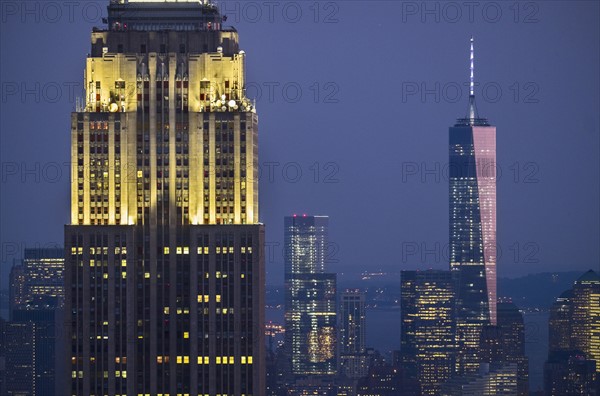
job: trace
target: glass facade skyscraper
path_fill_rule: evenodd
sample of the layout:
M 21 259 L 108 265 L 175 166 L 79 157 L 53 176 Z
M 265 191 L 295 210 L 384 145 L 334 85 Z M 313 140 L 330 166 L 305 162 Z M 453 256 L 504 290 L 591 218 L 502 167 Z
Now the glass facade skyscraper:
M 285 305 L 285 323 L 286 329 L 285 342 L 287 355 L 290 360 L 290 373 L 297 376 L 320 375 L 332 375 L 336 373 L 337 366 L 336 353 L 337 328 L 336 299 L 336 274 L 325 273 L 328 241 L 328 216 L 307 216 L 284 217 L 285 265 L 285 284 L 286 288 Z
M 352 379 L 362 378 L 368 375 L 369 366 L 368 357 L 366 353 L 366 327 L 365 294 L 363 291 L 356 289 L 347 289 L 339 295 L 339 344 L 340 374 Z
M 477 371 L 479 338 L 482 326 L 489 324 L 496 324 L 496 135 L 496 128 L 490 125 L 487 120 L 478 116 L 475 102 L 473 72 L 474 52 L 471 38 L 471 87 L 467 117 L 458 120 L 449 131 L 449 198 L 450 268 L 457 273 L 458 285 L 457 339 L 459 347 L 457 358 L 457 372 L 462 373 Z
M 264 230 L 258 219 L 258 118 L 254 107 L 245 95 L 245 53 L 239 47 L 236 29 L 222 27 L 223 18 L 218 8 L 206 1 L 138 1 L 112 0 L 108 8 L 108 27 L 93 29 L 84 77 L 86 95 L 71 118 L 72 155 L 71 222 L 65 230 L 66 270 L 66 330 L 70 344 L 67 352 L 69 384 L 64 395 L 261 395 L 265 394 L 264 350 Z
M 454 374 L 456 346 L 455 341 L 456 282 L 453 272 L 447 271 L 427 270 L 429 271 L 401 271 L 401 359 L 403 368 L 407 370 L 408 376 L 419 381 L 421 394 L 426 395 L 439 395 L 441 385 Z

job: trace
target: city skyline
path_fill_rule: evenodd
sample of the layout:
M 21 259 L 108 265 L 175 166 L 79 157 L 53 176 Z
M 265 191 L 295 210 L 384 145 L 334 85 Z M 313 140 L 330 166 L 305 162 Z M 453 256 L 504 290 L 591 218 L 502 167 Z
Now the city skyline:
M 600 173 L 600 3 L 486 3 L 469 4 L 468 20 L 449 18 L 448 10 L 460 10 L 466 4 L 434 2 L 269 2 L 266 18 L 261 3 L 216 3 L 210 0 L 102 0 L 98 15 L 76 17 L 78 3 L 69 3 L 69 24 L 49 20 L 49 3 L 2 3 L 2 52 L 12 55 L 0 70 L 1 93 L 0 308 L 0 324 L 0 393 L 16 396 L 98 395 L 309 396 L 535 395 L 596 394 L 600 386 Z M 26 43 L 43 30 L 30 50 L 5 39 L 7 31 Z M 24 30 L 33 16 L 37 27 Z M 82 51 L 80 35 L 88 40 Z
M 535 23 L 523 23 L 525 9 L 519 15 L 519 23 L 515 23 L 513 11 L 507 6 L 499 23 L 486 22 L 479 14 L 473 23 L 435 23 L 433 15 L 422 22 L 419 14 L 404 16 L 401 5 L 373 3 L 387 12 L 364 15 L 357 3 L 339 3 L 336 9 L 320 9 L 318 24 L 306 5 L 302 20 L 296 24 L 284 20 L 278 12 L 272 24 L 265 14 L 255 23 L 230 6 L 228 24 L 244 32 L 243 46 L 259 63 L 248 70 L 251 92 L 268 123 L 263 126 L 261 151 L 261 194 L 270 212 L 262 211 L 267 228 L 266 241 L 279 244 L 274 260 L 267 263 L 268 281 L 273 284 L 283 275 L 282 239 L 275 226 L 295 208 L 298 212 L 325 213 L 339 220 L 331 230 L 331 238 L 340 248 L 332 270 L 361 272 L 366 257 L 356 236 L 345 231 L 361 223 L 352 216 L 345 216 L 373 198 L 369 191 L 384 183 L 391 183 L 393 194 L 383 198 L 382 205 L 397 208 L 384 217 L 372 216 L 364 219 L 371 228 L 382 229 L 399 224 L 411 224 L 411 231 L 398 226 L 395 239 L 405 244 L 405 260 L 382 250 L 375 253 L 377 266 L 387 271 L 425 265 L 443 270 L 446 260 L 445 201 L 440 197 L 447 181 L 442 171 L 446 163 L 440 131 L 462 111 L 468 94 L 464 69 L 465 41 L 475 35 L 478 45 L 478 59 L 490 59 L 480 70 L 476 89 L 483 110 L 504 132 L 497 140 L 502 156 L 497 159 L 504 176 L 498 180 L 499 212 L 514 220 L 498 223 L 499 278 L 561 269 L 567 260 L 583 271 L 597 263 L 600 252 L 592 241 L 598 240 L 597 183 L 597 134 L 593 134 L 598 104 L 596 68 L 598 64 L 593 19 L 595 3 L 577 3 L 581 8 L 560 3 L 540 4 Z M 2 24 L 3 32 L 15 32 L 34 52 L 47 57 L 52 67 L 35 71 L 31 61 L 17 67 L 15 62 L 3 62 L 2 76 L 7 90 L 15 83 L 18 89 L 3 102 L 2 161 L 9 166 L 4 168 L 2 211 L 3 281 L 8 277 L 8 266 L 22 246 L 35 247 L 61 243 L 60 225 L 68 221 L 69 209 L 61 204 L 68 193 L 68 141 L 56 133 L 33 133 L 45 129 L 40 118 L 53 130 L 64 129 L 68 120 L 60 116 L 74 107 L 83 87 L 74 77 L 82 67 L 81 53 L 89 51 L 83 38 L 93 26 L 102 26 L 101 18 L 82 18 L 80 11 L 71 21 L 64 13 L 63 23 L 35 22 L 33 15 L 23 19 L 18 11 Z M 370 63 L 378 73 L 368 73 L 362 79 L 340 66 L 349 56 L 336 46 L 314 47 L 302 42 L 279 58 L 275 50 L 283 44 L 280 37 L 302 35 L 308 37 L 355 38 L 359 43 L 362 29 L 376 36 L 396 25 L 399 32 L 368 44 L 386 60 Z M 402 66 L 400 76 L 388 82 L 394 89 L 377 92 L 384 102 L 396 102 L 402 123 L 395 123 L 389 118 L 349 123 L 344 115 L 351 108 L 377 109 L 378 104 L 359 100 L 371 91 L 366 88 L 383 86 L 382 67 Z M 586 230 L 576 239 L 572 233 L 561 238 L 533 224 L 550 222 L 544 212 L 556 212 L 556 221 L 568 228 Z M 34 91 L 36 82 L 49 91 L 57 83 L 63 94 L 52 103 L 42 93 L 38 104 L 34 93 L 21 98 L 21 82 Z M 364 141 L 365 153 L 355 144 L 365 129 L 389 130 L 378 141 Z M 300 84 L 303 96 L 296 104 L 283 98 L 281 88 L 288 83 Z M 29 56 L 2 34 L 2 45 L 10 59 L 25 59 Z M 560 208 L 567 189 L 578 199 L 573 215 L 567 216 Z M 553 143 L 564 133 L 571 130 L 569 148 L 557 159 Z M 565 27 L 575 39 L 568 45 L 556 37 L 555 26 Z M 72 50 L 55 56 L 49 44 L 59 39 Z M 18 224 L 31 224 L 43 214 L 49 221 L 27 233 Z M 28 201 L 30 209 L 16 217 L 11 207 Z M 587 188 L 567 176 L 573 174 L 586 175 Z M 25 109 L 38 109 L 44 117 L 23 117 Z M 337 140 L 338 121 L 351 139 Z M 326 50 L 336 54 L 331 65 L 322 63 Z M 462 88 L 460 99 L 449 96 L 455 84 Z M 493 88 L 500 86 L 503 95 L 493 104 Z M 581 114 L 572 126 L 562 114 Z M 430 65 L 428 59 L 445 60 L 443 69 Z M 268 82 L 275 83 L 273 103 L 269 99 Z M 301 181 L 294 183 L 296 164 L 302 169 Z M 587 83 L 571 85 L 573 72 Z M 573 102 L 558 100 L 561 92 L 575 98 Z M 378 237 L 385 246 L 391 242 L 391 237 L 383 234 Z M 404 51 L 414 55 L 409 63 L 399 55 Z M 502 26 L 505 37 L 500 41 L 494 33 Z M 40 189 L 49 200 L 33 199 Z M 75 83 L 72 101 L 66 84 Z M 299 119 L 295 125 L 285 125 L 285 119 Z M 337 23 L 323 23 L 330 13 Z M 289 178 L 284 179 L 281 172 L 286 164 Z M 426 255 L 426 250 L 437 250 L 439 255 Z M 366 60 L 361 57 L 355 61 L 366 66 Z M 7 133 L 19 126 L 20 134 Z M 567 59 L 587 59 L 574 64 Z M 423 94 L 422 87 L 437 93 Z M 44 35 L 33 34 L 32 25 Z M 97 7 L 105 14 L 103 1 Z M 281 69 L 270 66 L 281 61 Z M 406 40 L 413 34 L 419 41 Z M 376 243 L 373 233 L 368 242 Z M 414 95 L 406 91 L 417 87 Z M 268 175 L 272 163 L 273 179 Z M 418 140 L 412 131 L 420 131 Z M 319 117 L 320 123 L 308 121 Z

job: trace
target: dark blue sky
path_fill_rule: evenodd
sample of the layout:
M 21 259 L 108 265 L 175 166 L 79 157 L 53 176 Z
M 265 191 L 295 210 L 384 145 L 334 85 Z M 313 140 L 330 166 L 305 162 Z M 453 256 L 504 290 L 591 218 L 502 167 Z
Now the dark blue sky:
M 517 276 L 534 272 L 600 268 L 600 136 L 599 95 L 600 9 L 598 1 L 497 2 L 369 1 L 309 2 L 228 2 L 220 2 L 230 24 L 238 28 L 242 48 L 246 51 L 250 97 L 261 94 L 257 101 L 260 123 L 261 219 L 267 226 L 267 267 L 270 283 L 282 283 L 282 250 L 283 216 L 295 213 L 330 215 L 331 271 L 350 273 L 376 269 L 447 268 L 448 188 L 444 171 L 448 155 L 448 127 L 467 112 L 468 38 L 475 36 L 478 111 L 497 126 L 498 164 L 501 172 L 498 185 L 499 276 Z M 91 27 L 101 25 L 98 11 L 105 13 L 106 2 L 9 2 L 2 2 L 1 26 L 1 219 L 2 263 L 11 262 L 22 248 L 62 243 L 63 226 L 69 219 L 69 182 L 68 177 L 70 114 L 74 107 L 69 86 L 80 96 Z

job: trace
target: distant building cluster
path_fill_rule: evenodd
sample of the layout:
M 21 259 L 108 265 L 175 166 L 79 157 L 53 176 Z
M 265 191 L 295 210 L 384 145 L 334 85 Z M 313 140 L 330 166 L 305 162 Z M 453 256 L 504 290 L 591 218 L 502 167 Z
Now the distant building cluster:
M 54 396 L 59 394 L 60 373 L 65 372 L 65 367 L 60 361 L 60 354 L 64 345 L 64 340 L 62 336 L 64 295 L 64 250 L 57 249 L 24 249 L 22 260 L 14 263 L 10 273 L 9 286 L 9 321 L 0 320 L 0 395 L 19 396 Z

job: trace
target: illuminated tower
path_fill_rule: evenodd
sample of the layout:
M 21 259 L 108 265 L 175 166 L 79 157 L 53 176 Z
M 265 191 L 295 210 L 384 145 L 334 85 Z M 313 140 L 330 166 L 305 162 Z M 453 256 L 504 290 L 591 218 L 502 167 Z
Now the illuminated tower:
M 217 7 L 205 1 L 111 1 L 108 10 L 108 28 L 94 28 L 84 76 L 86 96 L 71 118 L 72 154 L 71 224 L 66 227 L 66 329 L 68 337 L 69 386 L 64 395 L 263 395 L 265 391 L 264 352 L 264 228 L 258 221 L 258 201 L 257 114 L 245 94 L 245 53 L 239 49 L 237 30 L 221 26 L 222 18 Z
M 356 379 L 364 377 L 368 375 L 369 366 L 366 351 L 366 326 L 365 303 L 365 293 L 359 290 L 353 289 L 347 289 L 340 294 L 339 343 L 340 370 L 342 374 L 349 378 Z
M 487 120 L 478 116 L 474 97 L 474 60 L 473 39 L 471 39 L 470 72 L 470 91 L 468 112 L 466 118 L 459 119 L 449 131 L 449 194 L 450 268 L 457 273 L 459 282 L 458 289 L 457 337 L 458 344 L 457 367 L 458 374 L 477 370 L 479 338 L 482 326 L 486 324 L 496 324 L 496 127 L 489 125 Z
M 585 354 L 586 358 L 596 361 L 596 372 L 600 373 L 600 277 L 596 272 L 589 270 L 574 282 L 572 300 L 572 332 L 571 339 L 573 349 L 581 351 Z
M 332 375 L 336 373 L 336 274 L 325 273 L 325 264 L 327 253 L 328 217 L 324 216 L 303 216 L 284 217 L 285 261 L 285 282 L 286 290 L 285 319 L 286 325 L 285 342 L 287 355 L 291 360 L 291 373 L 297 376 Z
M 455 317 L 456 281 L 452 272 L 446 271 L 430 270 L 426 271 L 401 271 L 401 352 L 402 366 L 405 367 L 412 379 L 419 380 L 422 395 L 438 395 L 442 384 L 451 377 L 454 371 L 455 360 Z

